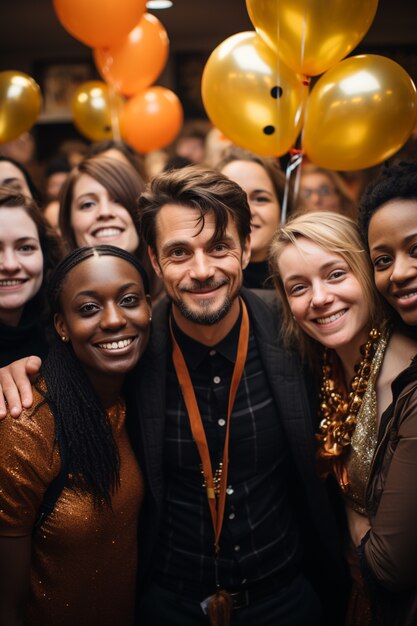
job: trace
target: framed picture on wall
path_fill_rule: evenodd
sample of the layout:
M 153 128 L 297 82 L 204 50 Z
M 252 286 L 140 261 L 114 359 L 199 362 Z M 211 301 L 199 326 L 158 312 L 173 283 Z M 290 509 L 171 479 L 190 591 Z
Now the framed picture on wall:
M 76 88 L 81 84 L 87 81 L 99 78 L 92 62 L 81 60 L 70 61 L 45 63 L 35 64 L 35 74 L 41 87 L 43 96 L 43 110 L 40 117 L 40 121 L 50 122 L 55 121 L 67 121 L 71 120 L 71 101 Z

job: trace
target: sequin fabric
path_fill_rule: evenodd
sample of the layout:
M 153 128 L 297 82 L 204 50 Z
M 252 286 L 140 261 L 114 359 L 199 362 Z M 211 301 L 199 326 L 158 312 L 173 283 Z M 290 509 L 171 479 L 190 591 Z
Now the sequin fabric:
M 92 498 L 87 494 L 80 494 L 65 486 L 52 512 L 32 538 L 32 556 L 30 590 L 25 625 L 94 626 L 131 626 L 134 621 L 134 606 L 137 559 L 137 524 L 139 508 L 143 495 L 143 479 L 126 433 L 124 405 L 120 404 L 108 412 L 116 444 L 120 454 L 120 486 L 112 497 L 112 508 L 94 508 Z M 54 435 L 54 419 L 45 403 L 32 418 L 26 410 L 18 420 L 8 416 L 0 422 L 0 536 L 17 537 L 30 534 L 47 486 L 59 472 L 60 459 Z M 39 393 L 34 389 L 35 404 L 41 400 Z
M 384 330 L 379 341 L 371 366 L 371 372 L 361 406 L 356 417 L 356 426 L 351 439 L 350 451 L 345 463 L 349 484 L 344 496 L 349 506 L 359 513 L 366 514 L 365 505 L 365 494 L 377 442 L 377 412 L 376 383 L 383 360 L 385 351 L 389 338 L 389 330 Z

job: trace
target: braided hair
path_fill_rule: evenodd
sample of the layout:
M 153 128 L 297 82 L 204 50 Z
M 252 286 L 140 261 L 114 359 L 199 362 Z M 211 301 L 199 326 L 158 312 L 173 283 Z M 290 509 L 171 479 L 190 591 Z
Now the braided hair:
M 70 343 L 64 343 L 56 337 L 47 358 L 41 367 L 40 376 L 35 386 L 49 406 L 55 418 L 56 437 L 61 450 L 65 452 L 65 461 L 67 470 L 72 476 L 74 488 L 92 494 L 95 506 L 111 505 L 111 496 L 119 482 L 120 460 L 117 447 L 114 440 L 111 426 L 105 410 L 95 392 Z M 109 245 L 100 245 L 92 247 L 77 248 L 60 262 L 52 276 L 48 288 L 48 298 L 52 315 L 63 310 L 60 298 L 66 278 L 73 268 L 91 257 L 109 255 L 124 259 L 137 269 L 143 280 L 145 293 L 148 293 L 148 279 L 144 269 L 136 257 L 122 249 Z M 39 409 L 43 402 L 34 409 Z

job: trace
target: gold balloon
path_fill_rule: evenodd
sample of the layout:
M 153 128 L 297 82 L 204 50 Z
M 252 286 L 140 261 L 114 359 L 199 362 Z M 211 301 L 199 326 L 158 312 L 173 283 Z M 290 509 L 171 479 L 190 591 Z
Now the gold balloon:
M 40 88 L 34 80 L 29 76 L 23 73 L 15 71 L 4 71 L 0 73 L 0 143 L 11 141 L 30 129 L 36 121 L 41 110 L 42 104 L 42 100 Z
M 299 77 L 286 67 L 255 32 L 242 32 L 229 37 L 214 50 L 207 62 L 202 76 L 202 97 L 206 111 L 213 124 L 235 144 L 264 156 L 278 156 L 287 152 L 295 141 L 301 129 L 303 106 L 308 90 Z
M 72 101 L 72 105 L 73 121 L 78 130 L 89 139 L 93 141 L 99 141 L 107 139 L 118 138 L 119 132 L 119 117 L 123 104 L 122 98 L 111 89 L 106 83 L 99 81 L 89 81 L 79 86 L 75 92 Z
M 310 76 L 321 74 L 349 54 L 362 39 L 373 21 L 379 0 L 246 0 L 249 16 L 257 31 L 269 46 L 276 51 L 293 71 Z
M 417 98 L 415 85 L 405 70 L 391 59 L 376 55 L 362 55 L 346 59 L 323 75 L 312 89 L 307 107 L 303 137 L 303 148 L 310 160 L 322 167 L 339 170 L 354 170 L 370 167 L 385 160 L 398 151 L 411 134 L 417 119 Z

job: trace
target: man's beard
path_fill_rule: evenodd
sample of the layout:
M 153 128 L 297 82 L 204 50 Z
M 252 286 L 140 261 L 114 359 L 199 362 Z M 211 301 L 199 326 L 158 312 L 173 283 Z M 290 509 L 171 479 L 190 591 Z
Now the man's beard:
M 221 321 L 229 312 L 235 299 L 239 296 L 240 286 L 233 293 L 226 296 L 220 307 L 216 310 L 212 311 L 209 310 L 215 298 L 200 301 L 201 310 L 195 310 L 188 307 L 183 300 L 171 298 L 185 319 L 194 323 L 201 325 L 213 325 Z M 182 288 L 181 291 L 186 292 L 191 292 L 206 288 L 217 288 L 224 284 L 228 284 L 229 281 L 216 282 L 209 280 L 207 281 L 195 281 L 193 286 Z

